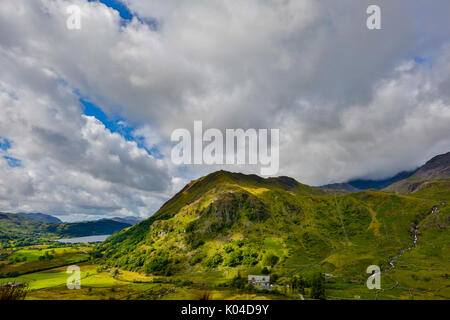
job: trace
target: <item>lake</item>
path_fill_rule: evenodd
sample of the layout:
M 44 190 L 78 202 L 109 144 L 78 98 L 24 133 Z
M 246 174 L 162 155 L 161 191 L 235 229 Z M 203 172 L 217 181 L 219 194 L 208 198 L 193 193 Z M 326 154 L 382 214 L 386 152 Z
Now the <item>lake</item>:
M 56 241 L 64 243 L 85 243 L 102 242 L 106 240 L 110 235 L 97 235 L 95 236 L 89 236 L 73 238 L 60 239 L 54 240 Z

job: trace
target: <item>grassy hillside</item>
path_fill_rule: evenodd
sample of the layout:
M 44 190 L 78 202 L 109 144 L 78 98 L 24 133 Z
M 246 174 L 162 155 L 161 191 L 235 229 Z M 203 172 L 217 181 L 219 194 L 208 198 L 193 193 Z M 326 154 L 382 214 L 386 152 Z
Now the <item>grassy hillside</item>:
M 260 274 L 263 269 L 282 277 L 291 277 L 296 274 L 306 275 L 316 271 L 332 273 L 340 284 L 335 289 L 330 281 L 330 293 L 344 283 L 350 286 L 349 295 L 365 290 L 366 268 L 370 265 L 379 265 L 387 274 L 396 272 L 403 276 L 404 268 L 391 268 L 390 263 L 402 250 L 413 246 L 414 233 L 419 230 L 418 247 L 407 252 L 417 252 L 417 259 L 431 252 L 434 247 L 443 246 L 433 262 L 437 272 L 435 281 L 442 281 L 441 277 L 448 269 L 449 253 L 445 246 L 449 242 L 448 225 L 449 210 L 439 194 L 440 186 L 429 196 L 418 194 L 414 196 L 389 194 L 384 192 L 367 191 L 350 194 L 334 193 L 306 186 L 286 177 L 265 179 L 252 175 L 246 175 L 219 171 L 190 183 L 167 203 L 152 217 L 108 239 L 102 246 L 106 264 L 126 270 L 157 275 L 201 275 L 201 279 L 209 279 L 208 274 L 212 274 L 211 282 L 220 283 L 238 271 L 242 274 Z M 441 222 L 441 232 L 428 223 L 437 219 Z M 402 263 L 403 255 L 394 259 L 397 263 Z
M 26 238 L 30 238 L 35 237 L 39 234 L 39 237 L 50 237 L 55 236 L 53 233 L 48 231 L 47 228 L 48 224 L 29 219 L 16 214 L 4 213 L 0 213 L 0 242 L 14 241 Z

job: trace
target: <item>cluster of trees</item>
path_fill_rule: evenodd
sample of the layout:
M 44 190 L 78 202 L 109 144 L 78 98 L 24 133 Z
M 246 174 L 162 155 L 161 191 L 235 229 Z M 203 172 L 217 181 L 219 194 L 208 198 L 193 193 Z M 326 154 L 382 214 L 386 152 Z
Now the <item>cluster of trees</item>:
M 41 261 L 46 260 L 50 260 L 54 259 L 54 255 L 52 255 L 56 252 L 53 250 L 49 251 L 45 251 L 44 255 L 40 256 L 39 255 L 39 260 Z
M 169 276 L 173 273 L 172 272 L 170 268 L 168 268 L 171 262 L 169 255 L 165 250 L 159 250 L 144 266 L 145 271 L 147 274 L 164 275 Z
M 8 259 L 9 255 L 8 253 L 4 252 L 5 253 L 0 253 L 0 261 L 4 261 Z
M 289 283 L 291 289 L 302 294 L 305 294 L 305 288 L 310 288 L 310 294 L 311 298 L 315 299 L 319 299 L 321 300 L 326 299 L 325 280 L 324 274 L 320 272 L 316 272 L 309 279 L 305 279 L 302 275 L 296 275 L 290 278 Z
M 315 273 L 313 276 L 312 280 L 311 289 L 311 297 L 315 299 L 321 299 L 321 300 L 326 298 L 325 289 L 325 278 L 323 273 Z
M 23 256 L 15 256 L 17 257 L 12 257 L 8 259 L 10 262 L 11 263 L 18 263 L 27 261 L 27 257 Z
M 12 252 L 11 254 L 6 252 L 0 254 L 0 261 L 8 261 L 8 264 L 11 264 L 23 262 L 27 261 L 27 257 L 23 256 L 20 254 L 13 256 Z M 0 270 L 4 265 L 5 264 L 0 264 Z
M 284 294 L 286 294 L 286 284 L 294 291 L 304 295 L 307 287 L 309 289 L 310 297 L 314 299 L 319 299 L 321 300 L 326 299 L 325 278 L 323 273 L 318 272 L 313 274 L 306 280 L 302 275 L 296 275 L 288 279 L 281 277 L 277 274 L 273 273 L 270 278 L 272 284 L 279 285 L 280 287 L 275 286 L 275 288 L 268 290 L 262 290 L 273 293 L 282 293 L 284 287 Z M 249 284 L 247 279 L 243 277 L 239 273 L 227 283 L 223 284 L 222 286 L 230 287 L 238 289 L 244 289 L 253 292 L 258 289 L 253 286 L 254 285 Z
M 241 265 L 248 266 L 253 266 L 257 264 L 262 260 L 263 264 L 271 268 L 279 262 L 279 257 L 271 253 L 266 254 L 263 259 L 262 255 L 253 247 L 245 247 L 243 241 L 235 241 L 237 242 L 226 244 L 222 250 L 216 252 L 207 258 L 205 262 L 206 267 L 212 269 L 217 267 L 221 264 L 226 267 L 236 267 Z M 195 254 L 191 260 L 191 266 L 201 261 L 204 258 L 199 254 Z
M 9 271 L 11 272 L 3 273 L 0 272 L 0 278 L 14 278 L 19 276 L 21 274 L 17 271 Z
M 243 244 L 239 245 L 238 243 L 238 247 L 232 246 L 234 245 L 229 245 L 225 246 L 224 250 L 226 254 L 224 258 L 224 266 L 233 267 L 241 265 L 252 266 L 259 262 L 259 254 L 255 249 L 248 247 L 241 249 Z

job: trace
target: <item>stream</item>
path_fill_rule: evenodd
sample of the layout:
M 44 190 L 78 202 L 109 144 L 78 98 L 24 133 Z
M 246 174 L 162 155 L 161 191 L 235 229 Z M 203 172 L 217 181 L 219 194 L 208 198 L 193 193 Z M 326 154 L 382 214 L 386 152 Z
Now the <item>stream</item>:
M 418 237 L 418 226 L 416 223 L 413 227 L 412 234 L 413 232 L 413 245 L 405 249 L 401 249 L 398 254 L 391 259 L 389 263 L 390 264 L 390 268 L 387 270 L 385 271 L 389 271 L 391 270 L 395 267 L 395 263 L 399 257 L 401 257 L 404 252 L 407 251 L 411 250 L 413 248 L 417 247 Z M 435 213 L 438 209 L 438 207 L 436 206 L 434 206 L 431 211 L 431 214 Z
M 404 252 L 407 251 L 411 250 L 413 248 L 417 247 L 417 243 L 418 239 L 417 235 L 418 233 L 418 225 L 414 225 L 414 228 L 412 232 L 413 234 L 413 245 L 405 249 L 401 249 L 398 254 L 391 259 L 389 263 L 390 264 L 390 268 L 386 271 L 388 271 L 392 270 L 395 266 L 395 263 L 399 257 L 401 257 Z

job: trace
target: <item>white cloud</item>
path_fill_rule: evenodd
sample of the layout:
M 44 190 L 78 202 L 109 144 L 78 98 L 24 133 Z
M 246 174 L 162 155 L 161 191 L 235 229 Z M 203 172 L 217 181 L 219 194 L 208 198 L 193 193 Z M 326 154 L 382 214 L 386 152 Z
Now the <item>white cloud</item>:
M 130 10 L 145 21 L 156 19 L 157 28 L 136 18 L 124 25 L 116 11 L 98 2 L 51 0 L 19 0 L 0 2 L 0 135 L 13 141 L 8 154 L 22 160 L 23 167 L 11 168 L 1 161 L 0 208 L 60 211 L 65 214 L 135 214 L 149 215 L 160 205 L 161 201 L 185 182 L 219 167 L 198 166 L 180 170 L 167 161 L 171 145 L 169 139 L 172 130 L 182 127 L 191 128 L 194 120 L 203 120 L 205 128 L 279 128 L 281 141 L 281 173 L 311 184 L 334 182 L 362 176 L 383 177 L 418 165 L 432 156 L 450 150 L 449 113 L 450 64 L 449 1 L 378 1 L 382 11 L 382 31 L 369 31 L 366 27 L 366 9 L 370 1 L 299 0 L 285 1 L 211 1 L 189 0 L 178 1 L 126 0 Z M 74 89 L 110 114 L 118 114 L 137 126 L 134 136 L 143 138 L 147 149 L 157 148 L 164 158 L 158 160 L 118 134 L 109 131 L 95 119 L 83 116 Z M 82 30 L 66 29 L 66 7 L 70 4 L 80 5 L 82 12 Z M 256 167 L 233 167 L 245 172 L 258 172 Z M 422 57 L 425 63 L 416 62 L 414 57 Z

